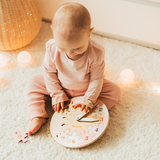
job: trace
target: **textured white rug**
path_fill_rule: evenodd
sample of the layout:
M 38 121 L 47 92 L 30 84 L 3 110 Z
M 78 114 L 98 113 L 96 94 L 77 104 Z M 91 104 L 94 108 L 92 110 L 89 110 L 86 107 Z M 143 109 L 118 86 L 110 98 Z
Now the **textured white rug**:
M 16 160 L 26 160 L 30 159 L 37 160 L 51 159 L 62 160 L 99 160 L 103 159 L 112 160 L 160 160 L 160 94 L 154 87 L 160 85 L 160 51 L 121 41 L 95 35 L 91 35 L 104 46 L 106 50 L 106 77 L 116 83 L 119 83 L 118 79 L 121 71 L 126 68 L 131 69 L 135 74 L 135 79 L 133 84 L 126 86 L 119 84 L 122 90 L 122 97 L 120 102 L 110 110 L 110 120 L 108 128 L 102 137 L 90 146 L 79 149 L 69 149 L 62 146 L 55 142 L 54 141 L 50 133 L 50 118 L 46 125 L 42 127 L 36 135 L 29 137 L 27 143 L 17 143 L 12 136 L 13 131 L 28 130 L 30 125 L 30 120 L 27 108 L 25 91 L 27 79 L 34 74 L 42 73 L 42 63 L 45 51 L 45 43 L 53 36 L 50 27 L 50 23 L 42 22 L 42 27 L 37 37 L 27 46 L 16 51 L 8 52 L 11 55 L 16 58 L 19 52 L 24 50 L 29 51 L 32 57 L 32 61 L 30 65 L 24 66 L 15 63 L 11 58 L 6 67 L 0 69 L 0 159 L 5 160 L 15 159 Z M 48 102 L 46 108 L 51 119 L 53 113 Z

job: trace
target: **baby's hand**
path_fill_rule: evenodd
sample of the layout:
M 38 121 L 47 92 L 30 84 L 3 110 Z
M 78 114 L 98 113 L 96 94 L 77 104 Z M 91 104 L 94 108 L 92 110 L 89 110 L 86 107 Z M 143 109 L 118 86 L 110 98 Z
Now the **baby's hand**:
M 81 111 L 85 110 L 85 112 L 86 114 L 89 110 L 90 115 L 92 113 L 92 109 L 90 107 L 83 104 L 78 103 L 74 105 L 71 106 L 75 109 L 78 107 L 81 107 Z
M 69 103 L 69 101 L 62 101 L 64 102 L 60 102 L 52 106 L 52 110 L 56 111 L 54 112 L 58 111 L 59 112 L 61 108 L 63 109 L 67 108 L 67 107 Z

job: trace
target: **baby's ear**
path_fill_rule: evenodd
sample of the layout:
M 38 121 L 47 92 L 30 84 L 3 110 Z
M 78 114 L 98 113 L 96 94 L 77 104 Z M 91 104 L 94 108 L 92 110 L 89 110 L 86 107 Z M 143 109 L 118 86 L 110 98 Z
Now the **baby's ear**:
M 89 32 L 89 36 L 88 34 L 89 38 L 94 29 L 94 27 L 92 27 Z

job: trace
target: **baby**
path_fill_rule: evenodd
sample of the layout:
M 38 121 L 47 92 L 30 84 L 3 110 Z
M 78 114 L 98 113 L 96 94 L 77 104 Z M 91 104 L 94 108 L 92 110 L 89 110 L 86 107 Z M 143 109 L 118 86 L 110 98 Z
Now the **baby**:
M 92 108 L 98 97 L 106 106 L 107 106 L 108 110 L 116 104 L 120 99 L 121 93 L 120 89 L 117 85 L 110 81 L 106 79 L 104 74 L 105 66 L 104 57 L 105 59 L 105 51 L 103 47 L 90 36 L 94 28 L 91 28 L 91 20 L 90 15 L 88 11 L 85 7 L 80 4 L 76 3 L 66 3 L 59 8 L 56 12 L 53 19 L 52 23 L 52 27 L 54 39 L 49 40 L 46 44 L 46 51 L 43 63 L 43 74 L 37 75 L 32 76 L 28 81 L 27 86 L 27 94 L 28 108 L 31 118 L 31 124 L 30 129 L 28 133 L 30 136 L 38 131 L 42 125 L 46 123 L 48 116 L 45 109 L 45 95 L 50 95 L 52 102 L 52 108 L 55 112 L 61 109 L 65 109 L 70 98 L 79 96 L 83 96 L 82 97 L 81 101 L 76 103 L 73 108 L 81 107 L 81 111 L 86 111 L 92 112 Z

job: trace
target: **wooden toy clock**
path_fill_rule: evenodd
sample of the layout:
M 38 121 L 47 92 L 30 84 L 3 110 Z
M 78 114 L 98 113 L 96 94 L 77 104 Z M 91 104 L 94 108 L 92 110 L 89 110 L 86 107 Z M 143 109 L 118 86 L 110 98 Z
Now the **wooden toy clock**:
M 77 103 L 76 101 L 80 99 L 82 97 L 76 97 L 71 99 L 71 102 L 67 108 L 58 112 L 54 113 L 51 120 L 50 129 L 52 135 L 55 141 L 64 146 L 70 148 L 79 148 L 84 147 L 94 142 L 100 138 L 103 134 L 107 128 L 109 121 L 109 114 L 107 108 L 103 102 L 97 99 L 97 100 L 92 111 L 92 114 L 87 114 L 83 112 L 82 112 L 80 108 L 76 108 L 76 109 L 72 108 L 72 105 Z

